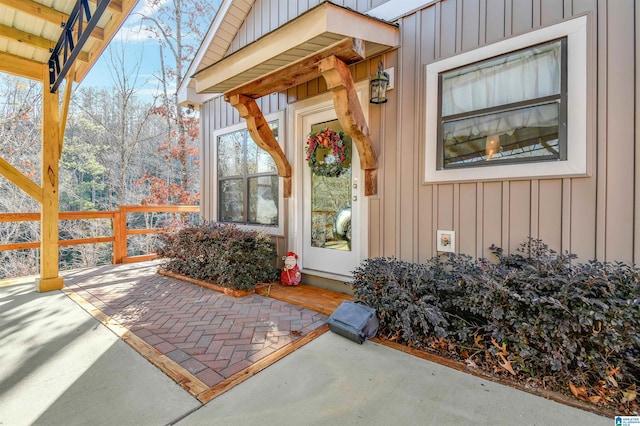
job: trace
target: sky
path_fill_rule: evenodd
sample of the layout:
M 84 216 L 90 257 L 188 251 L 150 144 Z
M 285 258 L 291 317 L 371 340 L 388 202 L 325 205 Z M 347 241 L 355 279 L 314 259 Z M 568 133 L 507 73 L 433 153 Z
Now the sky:
M 124 49 L 125 55 L 125 67 L 131 69 L 139 62 L 140 66 L 137 86 L 141 87 L 137 95 L 151 97 L 156 93 L 158 83 L 154 75 L 158 75 L 161 69 L 158 43 L 152 33 L 146 32 L 141 28 L 141 15 L 148 16 L 153 15 L 153 10 L 147 7 L 144 0 L 140 0 L 136 6 L 106 49 L 79 86 L 79 88 L 94 87 L 101 88 L 114 86 L 114 79 L 109 68 L 109 49 Z

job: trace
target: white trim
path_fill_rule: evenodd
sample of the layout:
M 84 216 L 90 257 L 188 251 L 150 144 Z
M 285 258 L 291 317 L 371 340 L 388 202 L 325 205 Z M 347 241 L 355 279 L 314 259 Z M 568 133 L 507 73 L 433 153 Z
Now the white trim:
M 391 22 L 419 9 L 424 8 L 433 3 L 435 3 L 439 0 L 390 0 L 385 3 L 373 9 L 369 10 L 366 14 L 373 17 Z
M 426 66 L 426 90 L 425 183 L 538 178 L 587 176 L 590 171 L 587 138 L 587 58 L 588 54 L 587 45 L 587 15 L 570 20 L 492 44 L 433 63 Z M 438 95 L 438 74 L 444 71 L 565 36 L 568 40 L 568 82 L 568 94 L 567 161 L 539 162 L 458 169 L 437 170 Z
M 211 179 L 211 184 L 210 199 L 208 203 L 211 209 L 211 220 L 218 222 L 218 185 L 217 162 L 217 138 L 222 135 L 234 132 L 240 130 L 247 130 L 246 122 L 244 122 L 216 130 L 212 133 L 211 142 L 211 157 L 210 161 Z M 279 191 L 278 198 L 278 226 L 266 226 L 235 224 L 241 229 L 262 231 L 272 236 L 283 237 L 284 235 L 285 210 L 284 195 L 284 186 L 283 177 L 278 178 L 279 183 L 278 187 Z M 266 122 L 278 121 L 278 141 L 282 149 L 286 134 L 286 130 L 285 115 L 283 111 L 265 115 Z
M 189 88 L 193 80 L 191 77 L 206 55 L 209 49 L 211 44 L 218 33 L 220 27 L 227 17 L 230 8 L 235 0 L 223 0 L 218 9 L 211 24 L 194 57 L 184 75 L 177 90 L 177 100 L 179 105 L 181 104 L 185 105 L 191 103 L 198 106 L 219 94 L 212 94 L 211 96 L 203 95 L 197 95 L 194 88 Z
M 292 251 L 303 254 L 303 235 L 302 231 L 303 223 L 303 182 L 302 169 L 308 165 L 303 161 L 304 155 L 304 141 L 296 140 L 301 130 L 303 118 L 312 114 L 334 108 L 332 93 L 328 92 L 305 100 L 290 104 L 288 109 L 287 132 L 291 139 L 287 144 L 286 156 L 290 159 L 293 170 L 292 195 L 289 201 L 287 231 L 288 229 L 287 246 Z M 359 257 L 361 261 L 368 257 L 369 239 L 369 199 L 363 195 L 362 189 L 364 185 L 360 184 L 358 197 L 360 209 L 359 218 L 361 224 L 360 237 Z M 364 116 L 368 119 L 368 98 L 369 82 L 367 80 L 355 84 L 360 101 Z M 301 267 L 301 272 L 310 275 L 342 281 L 351 280 L 352 276 L 323 271 Z M 364 171 L 361 170 L 358 182 L 364 182 Z

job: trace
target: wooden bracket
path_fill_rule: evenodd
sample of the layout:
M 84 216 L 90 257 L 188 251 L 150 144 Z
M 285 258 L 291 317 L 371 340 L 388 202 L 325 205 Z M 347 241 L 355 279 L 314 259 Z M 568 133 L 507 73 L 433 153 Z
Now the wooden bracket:
M 75 71 L 72 76 L 68 76 L 66 79 L 66 84 L 61 114 L 60 118 L 59 141 L 58 159 L 60 160 L 63 148 L 64 137 L 68 115 L 70 100 L 72 92 L 73 81 L 75 77 Z
M 256 144 L 261 148 L 268 152 L 274 160 L 278 171 L 278 175 L 284 178 L 284 198 L 291 198 L 291 167 L 286 157 L 257 104 L 254 99 L 244 95 L 236 94 L 228 98 L 228 102 L 239 111 L 240 116 L 246 120 L 248 130 Z
M 38 202 L 42 204 L 42 187 L 37 184 L 27 177 L 19 170 L 13 166 L 1 157 L 0 158 L 0 174 L 7 178 L 11 182 L 30 196 Z
M 327 84 L 327 88 L 333 92 L 334 107 L 339 121 L 345 132 L 351 136 L 357 148 L 360 159 L 360 165 L 365 173 L 365 196 L 375 195 L 377 191 L 377 159 L 371 141 L 369 129 L 356 92 L 354 83 L 347 65 L 334 55 L 321 61 L 319 67 L 321 73 Z

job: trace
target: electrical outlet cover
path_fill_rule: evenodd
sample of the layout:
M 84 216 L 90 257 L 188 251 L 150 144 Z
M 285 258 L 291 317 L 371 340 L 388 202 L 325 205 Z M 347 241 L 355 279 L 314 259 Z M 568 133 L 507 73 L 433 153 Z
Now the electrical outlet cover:
M 437 230 L 437 252 L 455 252 L 455 231 L 449 230 Z

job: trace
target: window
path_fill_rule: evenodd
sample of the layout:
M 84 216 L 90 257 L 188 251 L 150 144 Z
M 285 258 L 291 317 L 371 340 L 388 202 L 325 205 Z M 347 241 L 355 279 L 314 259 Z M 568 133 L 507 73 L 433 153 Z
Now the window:
M 427 66 L 427 96 L 425 180 L 429 182 L 524 178 L 538 178 L 548 176 L 578 176 L 587 174 L 586 115 L 586 17 L 581 17 L 451 57 Z
M 566 159 L 566 77 L 566 44 L 566 38 L 514 52 L 440 74 L 441 112 L 441 122 L 438 152 L 439 168 L 469 167 L 499 163 Z
M 256 145 L 246 128 L 220 134 L 216 138 L 218 193 L 218 221 L 247 225 L 270 226 L 279 226 L 279 186 L 276 166 L 274 161 L 268 153 Z M 278 140 L 278 120 L 268 123 L 275 136 Z

